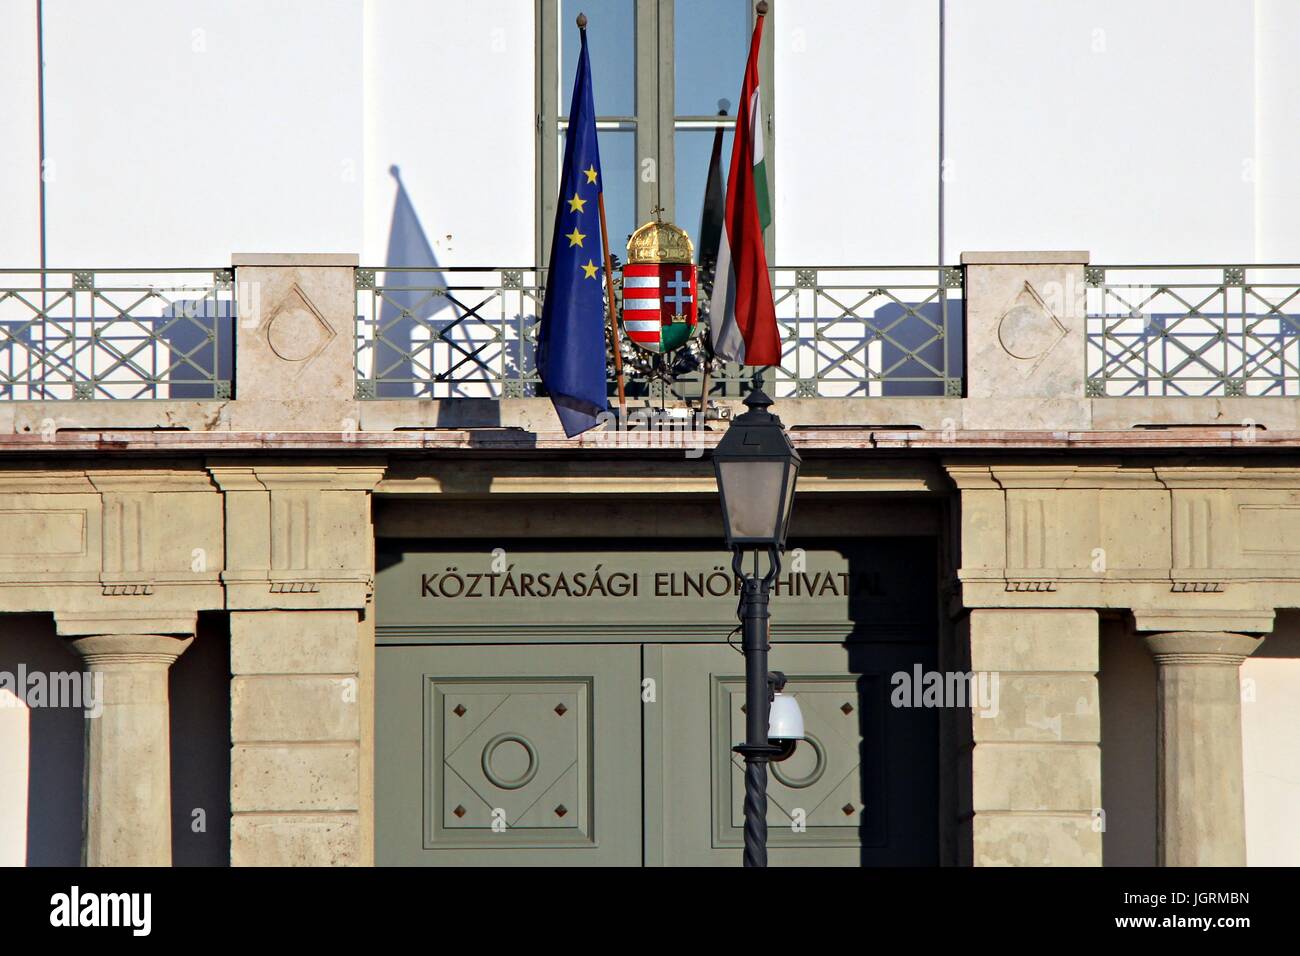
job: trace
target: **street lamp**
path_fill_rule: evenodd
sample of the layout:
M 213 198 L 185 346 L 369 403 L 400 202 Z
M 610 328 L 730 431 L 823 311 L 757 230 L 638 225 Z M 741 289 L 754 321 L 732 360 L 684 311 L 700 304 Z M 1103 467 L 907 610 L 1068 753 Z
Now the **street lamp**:
M 770 725 L 771 702 L 785 686 L 785 674 L 768 672 L 769 590 L 779 571 L 801 459 L 778 418 L 767 410 L 773 402 L 758 388 L 745 399 L 747 411 L 735 418 L 711 455 L 721 498 L 727 544 L 733 554 L 732 568 L 743 583 L 737 614 L 742 626 L 742 646 L 746 667 L 746 741 L 734 749 L 745 759 L 744 866 L 764 868 L 767 864 L 767 762 L 787 758 L 803 735 L 802 720 L 793 697 L 780 695 L 776 725 Z M 745 554 L 753 553 L 753 573 L 745 573 Z M 760 576 L 760 554 L 767 553 L 768 571 Z

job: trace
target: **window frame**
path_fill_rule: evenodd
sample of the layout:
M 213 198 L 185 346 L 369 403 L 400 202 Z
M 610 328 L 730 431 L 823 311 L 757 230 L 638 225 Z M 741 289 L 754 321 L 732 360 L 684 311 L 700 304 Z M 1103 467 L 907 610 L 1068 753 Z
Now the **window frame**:
M 675 203 L 675 137 L 679 122 L 686 128 L 734 127 L 736 107 L 726 122 L 717 123 L 717 117 L 677 116 L 675 109 L 675 0 L 634 0 L 636 29 L 635 116 L 625 117 L 598 117 L 598 128 L 622 128 L 634 123 L 635 153 L 636 215 L 638 223 L 650 220 L 656 205 L 662 207 L 664 217 L 690 231 L 699 224 L 684 224 L 677 221 Z M 535 245 L 539 267 L 548 262 L 558 197 L 561 150 L 558 146 L 566 108 L 564 81 L 573 79 L 561 77 L 560 30 L 575 30 L 577 25 L 559 23 L 563 0 L 535 0 L 536 48 L 536 230 Z M 773 23 L 780 0 L 771 0 L 760 52 L 760 86 L 763 91 L 763 129 L 765 157 L 773 203 L 773 221 L 764 238 L 769 260 L 774 252 L 776 227 L 776 177 L 773 47 Z M 654 181 L 643 182 L 642 168 L 647 159 L 654 161 Z M 623 257 L 626 243 L 610 238 L 610 253 Z M 750 6 L 750 31 L 757 15 Z

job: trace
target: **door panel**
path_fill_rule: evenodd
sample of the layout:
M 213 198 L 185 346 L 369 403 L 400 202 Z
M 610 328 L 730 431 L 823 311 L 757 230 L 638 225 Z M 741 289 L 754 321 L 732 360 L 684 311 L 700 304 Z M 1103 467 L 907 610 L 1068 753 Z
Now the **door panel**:
M 879 846 L 885 841 L 884 797 L 879 772 L 863 778 L 863 753 L 872 755 L 867 770 L 879 770 L 878 755 L 882 753 L 879 677 L 874 675 L 862 679 L 867 689 L 860 695 L 854 678 L 807 677 L 789 682 L 785 692 L 795 694 L 804 717 L 807 738 L 788 760 L 768 765 L 768 847 L 845 847 L 856 850 L 860 844 Z M 724 717 L 713 721 L 713 757 L 717 807 L 730 806 L 730 814 L 715 814 L 714 846 L 743 848 L 744 760 L 730 749 L 745 740 L 745 688 L 743 678 L 713 677 L 714 713 Z M 862 737 L 863 726 L 870 728 L 873 740 L 868 744 Z M 862 705 L 874 709 L 869 717 L 861 713 Z M 806 832 L 792 829 L 796 821 L 807 828 Z
M 769 860 L 772 865 L 847 865 L 932 864 L 937 862 L 937 717 L 933 710 L 889 707 L 890 675 L 919 663 L 932 668 L 933 648 L 928 642 L 857 645 L 850 650 L 838 645 L 783 644 L 772 651 L 773 667 L 783 670 L 800 704 L 809 737 L 788 761 L 769 766 Z M 743 658 L 732 647 L 712 645 L 674 645 L 663 647 L 659 724 L 662 728 L 663 854 L 668 865 L 740 865 L 743 842 L 743 761 L 730 750 L 744 738 Z M 656 770 L 647 768 L 647 779 L 655 779 Z
M 641 863 L 641 760 L 638 748 L 628 745 L 640 738 L 640 649 L 635 646 L 556 646 L 521 648 L 505 646 L 385 646 L 377 648 L 376 797 L 376 861 L 391 865 L 635 865 Z

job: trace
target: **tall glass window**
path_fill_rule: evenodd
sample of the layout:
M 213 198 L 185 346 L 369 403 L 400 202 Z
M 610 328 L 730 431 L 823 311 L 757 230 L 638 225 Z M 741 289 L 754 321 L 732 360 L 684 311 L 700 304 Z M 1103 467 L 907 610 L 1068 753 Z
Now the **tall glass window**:
M 586 13 L 611 253 L 623 257 L 628 234 L 660 207 L 664 216 L 688 231 L 698 247 L 708 176 L 716 154 L 724 186 L 730 162 L 736 110 L 754 18 L 751 0 L 539 0 L 539 79 L 539 131 L 543 133 L 539 191 L 538 250 L 543 263 L 548 254 L 567 117 L 579 47 L 576 16 Z M 760 68 L 766 117 L 772 113 L 770 39 Z M 770 141 L 767 150 L 769 171 L 775 168 Z
M 735 105 L 739 96 L 752 28 L 752 4 L 745 0 L 693 0 L 677 4 L 674 10 L 674 193 L 676 222 L 690 233 L 698 246 L 708 173 L 716 156 L 724 189 L 729 168 L 734 127 Z
M 563 158 L 564 139 L 580 45 L 576 21 L 579 12 L 588 14 L 587 32 L 601 161 L 610 251 L 621 258 L 629 235 L 636 226 L 637 165 L 636 161 L 637 103 L 637 0 L 562 0 L 560 6 L 559 40 L 561 70 L 558 76 L 558 107 L 561 112 L 557 140 L 557 169 Z

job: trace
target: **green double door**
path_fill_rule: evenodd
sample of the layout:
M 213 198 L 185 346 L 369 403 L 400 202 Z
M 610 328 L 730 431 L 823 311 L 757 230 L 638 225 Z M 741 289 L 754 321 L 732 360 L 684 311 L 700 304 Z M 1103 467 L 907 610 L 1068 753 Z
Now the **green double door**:
M 376 856 L 381 865 L 740 865 L 742 843 L 743 772 L 732 747 L 744 738 L 743 657 L 726 643 L 389 644 L 377 647 Z M 857 647 L 813 642 L 783 643 L 773 649 L 773 666 L 786 672 L 804 715 L 808 738 L 788 761 L 769 767 L 769 852 L 771 865 L 931 864 L 937 862 L 937 720 L 933 711 L 890 706 L 891 676 L 933 664 L 931 645 L 886 640 Z

